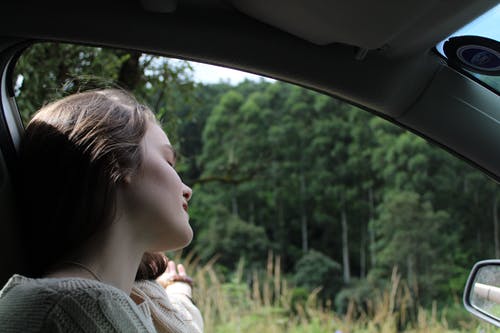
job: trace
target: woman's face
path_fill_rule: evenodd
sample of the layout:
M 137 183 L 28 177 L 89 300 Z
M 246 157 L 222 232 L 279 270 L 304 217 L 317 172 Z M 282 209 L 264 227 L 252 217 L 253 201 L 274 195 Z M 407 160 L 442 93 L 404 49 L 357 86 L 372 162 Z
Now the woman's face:
M 193 232 L 189 224 L 188 203 L 192 194 L 192 190 L 184 184 L 174 168 L 175 164 L 175 153 L 167 136 L 157 124 L 150 123 L 144 137 L 141 142 L 142 156 L 142 167 L 127 181 L 123 192 L 125 205 L 124 209 L 132 219 L 131 220 L 137 228 L 138 232 L 150 247 L 147 251 L 161 251 L 177 249 L 187 246 L 192 240 Z

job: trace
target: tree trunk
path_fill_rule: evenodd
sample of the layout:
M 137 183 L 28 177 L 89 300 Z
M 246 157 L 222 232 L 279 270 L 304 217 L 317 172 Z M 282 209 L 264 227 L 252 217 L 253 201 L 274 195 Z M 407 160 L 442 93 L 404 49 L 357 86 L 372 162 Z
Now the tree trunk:
M 238 216 L 238 205 L 236 195 L 237 190 L 236 189 L 236 185 L 234 185 L 232 190 L 233 194 L 232 194 L 231 198 L 232 214 L 236 216 Z
M 370 260 L 371 268 L 375 267 L 376 262 L 375 247 L 375 232 L 373 227 L 374 215 L 374 205 L 373 190 L 371 186 L 369 189 L 369 221 L 368 226 L 369 238 L 369 242 Z
M 347 218 L 345 210 L 343 207 L 341 215 L 342 235 L 342 246 L 343 268 L 343 279 L 346 284 L 350 282 L 350 272 L 349 259 L 348 236 L 348 231 Z
M 128 59 L 122 63 L 119 73 L 118 82 L 120 85 L 128 90 L 133 91 L 138 85 L 141 79 L 142 73 L 142 69 L 141 69 L 139 60 L 142 52 L 131 51 L 126 53 L 130 54 L 129 55 Z
M 305 188 L 305 178 L 303 173 L 301 173 L 300 176 L 300 195 L 301 217 L 301 222 L 302 244 L 302 250 L 305 254 L 308 250 L 308 232 L 307 219 L 305 203 L 306 199 Z
M 495 252 L 495 256 L 496 258 L 500 258 L 500 249 L 499 238 L 498 231 L 499 233 L 498 214 L 498 201 L 496 193 L 496 189 L 493 196 L 493 215 L 494 233 L 493 231 L 494 236 Z
M 249 211 L 250 209 L 250 214 L 249 221 L 251 224 L 255 224 L 255 205 L 253 200 L 251 200 L 249 206 L 250 204 Z
M 408 282 L 411 287 L 415 287 L 414 274 L 414 259 L 413 255 L 409 254 L 407 258 L 407 278 Z
M 302 247 L 303 253 L 306 253 L 308 250 L 308 245 L 307 232 L 308 234 L 307 225 L 307 217 L 304 215 L 302 215 L 301 219 L 301 223 L 302 241 Z
M 361 231 L 360 253 L 360 277 L 361 279 L 365 278 L 366 274 L 366 234 L 364 226 L 362 226 Z
M 285 267 L 287 258 L 286 253 L 286 245 L 287 239 L 286 241 L 285 223 L 284 206 L 282 200 L 279 199 L 278 204 L 278 235 L 277 239 L 278 239 L 280 247 L 280 253 L 282 260 L 283 267 Z
M 475 243 L 479 253 L 483 253 L 482 237 L 479 228 L 477 230 L 476 237 L 476 241 Z

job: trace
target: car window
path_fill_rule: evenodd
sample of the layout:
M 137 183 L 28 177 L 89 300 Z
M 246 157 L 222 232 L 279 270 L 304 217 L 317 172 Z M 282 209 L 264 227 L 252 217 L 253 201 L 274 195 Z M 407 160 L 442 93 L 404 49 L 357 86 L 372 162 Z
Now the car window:
M 459 302 L 471 263 L 486 257 L 500 257 L 499 212 L 499 192 L 497 184 L 459 159 L 385 120 L 350 104 L 292 84 L 197 63 L 134 51 L 59 43 L 37 43 L 27 48 L 17 61 L 13 78 L 18 109 L 25 125 L 37 109 L 55 99 L 81 90 L 108 87 L 121 87 L 130 91 L 153 110 L 181 156 L 177 169 L 186 184 L 193 188 L 191 223 L 195 232 L 194 241 L 181 257 L 196 278 L 195 299 L 204 316 L 207 331 L 234 331 L 244 326 L 276 332 L 308 329 L 320 331 L 370 331 L 374 327 L 404 327 L 439 331 L 476 329 L 483 324 L 472 322 Z

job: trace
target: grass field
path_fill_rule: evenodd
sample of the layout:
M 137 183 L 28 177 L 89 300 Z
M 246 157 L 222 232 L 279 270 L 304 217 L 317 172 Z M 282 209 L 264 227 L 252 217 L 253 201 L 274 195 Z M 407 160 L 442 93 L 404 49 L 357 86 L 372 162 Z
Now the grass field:
M 318 333 L 322 332 L 343 333 L 353 333 L 378 332 L 382 333 L 403 332 L 439 333 L 444 332 L 479 332 L 484 333 L 497 332 L 496 327 L 476 319 L 464 309 L 459 299 L 451 306 L 438 310 L 435 302 L 429 310 L 411 304 L 408 288 L 401 282 L 396 270 L 393 273 L 389 290 L 380 291 L 379 296 L 367 302 L 362 311 L 354 302 L 350 302 L 347 310 L 344 314 L 336 313 L 332 308 L 330 302 L 323 304 L 318 299 L 319 288 L 310 292 L 297 302 L 287 280 L 283 278 L 278 257 L 269 256 L 267 266 L 261 273 L 254 272 L 250 283 L 243 281 L 243 264 L 240 264 L 231 281 L 223 281 L 221 275 L 216 272 L 215 266 L 216 258 L 201 267 L 193 254 L 183 258 L 176 258 L 176 261 L 183 262 L 195 280 L 194 299 L 204 317 L 205 333 L 276 333 L 285 332 L 296 333 L 303 332 Z M 409 321 L 410 312 L 414 319 Z

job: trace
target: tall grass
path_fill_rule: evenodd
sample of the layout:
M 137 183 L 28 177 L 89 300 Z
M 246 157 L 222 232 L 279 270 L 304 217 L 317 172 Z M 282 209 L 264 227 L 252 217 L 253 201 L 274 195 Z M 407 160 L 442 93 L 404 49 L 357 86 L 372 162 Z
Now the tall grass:
M 180 260 L 180 253 L 175 260 L 183 262 L 189 274 L 193 275 L 195 282 L 194 299 L 204 317 L 205 333 L 230 333 L 246 332 L 250 333 L 309 332 L 315 333 L 324 332 L 344 333 L 357 332 L 361 333 L 368 332 L 390 333 L 397 332 L 427 333 L 456 332 L 493 332 L 497 330 L 491 325 L 478 321 L 463 309 L 459 302 L 453 307 L 438 310 L 435 302 L 430 309 L 425 309 L 412 301 L 410 289 L 403 281 L 395 268 L 392 273 L 389 289 L 379 291 L 377 296 L 360 305 L 351 300 L 344 314 L 337 313 L 332 309 L 331 302 L 321 302 L 318 297 L 320 287 L 308 293 L 305 297 L 297 299 L 294 290 L 283 276 L 280 266 L 280 257 L 269 254 L 266 267 L 262 271 L 253 270 L 250 281 L 244 281 L 245 261 L 240 261 L 231 281 L 224 281 L 221 274 L 216 271 L 216 257 L 203 265 L 199 265 L 199 260 L 191 253 Z M 454 325 L 449 325 L 450 313 L 453 312 Z

